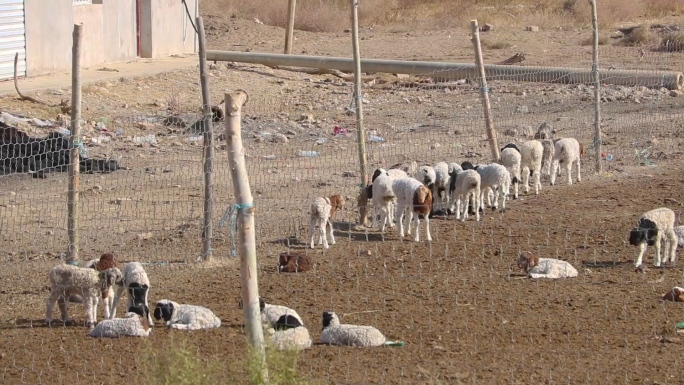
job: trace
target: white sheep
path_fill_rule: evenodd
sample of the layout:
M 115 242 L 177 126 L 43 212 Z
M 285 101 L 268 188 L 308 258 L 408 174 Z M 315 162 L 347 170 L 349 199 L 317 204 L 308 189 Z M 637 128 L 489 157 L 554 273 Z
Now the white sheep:
M 540 178 L 543 154 L 543 146 L 541 142 L 537 140 L 530 140 L 525 142 L 520 146 L 521 158 L 521 168 L 523 188 L 526 194 L 529 193 L 529 179 L 531 175 L 534 179 L 533 184 L 534 182 L 535 193 L 537 196 L 542 188 Z
M 502 148 L 500 153 L 501 163 L 509 172 L 512 177 L 511 182 L 514 192 L 513 199 L 519 199 L 519 184 L 521 176 L 521 156 L 520 149 L 515 144 L 509 143 L 503 148 Z
M 297 321 L 298 325 L 304 326 L 304 323 L 302 319 L 296 311 L 288 307 L 279 305 L 268 304 L 261 298 L 259 298 L 261 316 L 262 318 L 262 323 L 273 328 L 279 321 L 282 323 L 281 317 L 286 316 Z M 239 306 L 242 307 L 242 300 L 240 300 Z
M 541 142 L 543 147 L 542 162 L 542 173 L 550 177 L 550 174 L 552 170 L 553 159 L 555 151 L 555 142 L 551 139 L 542 139 Z
M 525 251 L 520 254 L 518 260 L 517 264 L 530 278 L 543 278 L 552 279 L 578 277 L 578 271 L 568 262 L 556 259 L 546 258 L 538 258 L 531 252 Z
M 117 268 L 110 268 L 99 272 L 91 268 L 83 268 L 67 264 L 54 266 L 48 274 L 51 292 L 46 304 L 46 323 L 51 327 L 53 309 L 56 302 L 62 297 L 63 299 L 59 304 L 62 319 L 64 323 L 69 321 L 67 310 L 67 299 L 73 294 L 81 296 L 84 305 L 86 316 L 85 327 L 93 327 L 97 320 L 97 307 L 103 292 L 108 291 L 110 287 L 122 280 L 122 272 Z
M 481 193 L 481 178 L 479 173 L 472 169 L 467 169 L 460 171 L 456 171 L 451 174 L 449 192 L 451 196 L 451 206 L 449 212 L 456 212 L 456 219 L 461 219 L 461 206 L 463 203 L 463 215 L 462 220 L 465 221 L 468 216 L 468 208 L 470 196 L 473 195 L 473 207 L 479 207 L 479 201 Z M 479 210 L 475 209 L 476 220 L 480 221 Z
M 581 148 L 579 142 L 574 138 L 563 138 L 556 141 L 554 146 L 553 167 L 550 176 L 550 184 L 554 185 L 559 168 L 561 164 L 564 164 L 566 168 L 568 176 L 568 184 L 572 186 L 572 168 L 573 164 L 576 165 L 577 178 L 577 182 L 581 182 L 580 163 Z
M 494 196 L 494 204 L 491 203 L 491 195 L 487 192 L 487 204 L 495 210 L 498 209 L 498 205 L 499 195 L 502 199 L 502 211 L 505 211 L 506 206 L 506 201 L 510 192 L 511 177 L 509 171 L 503 165 L 496 163 L 490 163 L 492 164 L 479 165 L 474 168 L 480 175 L 481 180 L 480 187 L 481 191 L 480 202 L 480 206 L 484 211 L 484 197 L 486 192 L 491 189 Z
M 303 350 L 311 347 L 313 342 L 308 331 L 299 321 L 296 317 L 289 315 L 282 315 L 279 319 L 273 326 L 267 328 L 266 333 L 272 345 L 278 350 Z
M 371 326 L 367 326 L 346 324 L 341 324 L 337 315 L 333 312 L 323 312 L 323 329 L 320 338 L 321 342 L 332 345 L 371 347 L 384 346 L 387 340 L 384 335 L 376 328 Z
M 427 187 L 432 190 L 436 181 L 436 173 L 433 167 L 428 165 L 424 165 L 419 167 L 414 174 L 414 178 L 419 181 Z
M 437 200 L 441 203 L 439 206 L 441 210 L 446 203 L 447 206 L 449 203 L 449 197 L 448 193 L 449 183 L 449 171 L 454 169 L 446 162 L 437 162 L 433 167 L 435 174 L 435 182 L 432 189 L 433 200 Z
M 156 302 L 154 313 L 154 317 L 157 321 L 163 319 L 168 327 L 176 329 L 187 330 L 194 330 L 216 328 L 220 327 L 221 321 L 210 309 L 201 306 L 185 304 L 179 304 L 170 300 L 164 299 Z
M 647 245 L 655 245 L 656 255 L 654 262 L 655 267 L 661 267 L 661 243 L 665 236 L 665 248 L 662 262 L 666 263 L 669 261 L 674 263 L 676 259 L 677 236 L 674 230 L 675 218 L 675 214 L 673 210 L 665 207 L 661 207 L 649 211 L 643 214 L 639 219 L 637 223 L 637 227 L 631 230 L 629 240 L 630 244 L 634 246 L 639 246 L 639 253 L 635 263 L 636 269 L 641 267 L 643 255 L 647 249 Z
M 91 331 L 89 336 L 96 337 L 118 338 L 124 336 L 131 336 L 148 337 L 151 331 L 151 324 L 148 323 L 148 312 L 143 311 L 143 307 L 137 307 L 131 308 L 132 311 L 126 313 L 124 318 L 116 318 L 101 320 Z
M 315 226 L 319 226 L 319 244 L 322 244 L 324 249 L 328 249 L 329 245 L 328 240 L 326 235 L 329 234 L 330 240 L 330 244 L 335 244 L 332 220 L 336 211 L 341 210 L 345 203 L 344 198 L 340 195 L 333 195 L 329 197 L 319 197 L 315 198 L 310 207 L 310 248 L 315 248 L 314 243 Z
M 116 285 L 116 291 L 112 301 L 110 310 L 111 318 L 115 317 L 117 305 L 125 290 L 127 294 L 126 312 L 130 312 L 132 307 L 136 306 L 140 306 L 144 308 L 148 323 L 153 326 L 153 321 L 150 314 L 148 301 L 149 289 L 151 286 L 148 276 L 141 263 L 137 262 L 129 262 L 124 266 L 122 271 L 123 275 L 123 281 Z
M 387 224 L 390 228 L 394 226 L 392 217 L 396 203 L 396 198 L 392 187 L 393 181 L 399 178 L 406 178 L 407 174 L 403 170 L 397 169 L 386 170 L 379 167 L 374 173 L 372 179 L 372 184 L 368 186 L 368 196 L 372 201 L 372 227 L 377 227 L 377 217 L 380 216 L 380 229 L 383 233 Z
M 393 189 L 397 198 L 397 209 L 395 213 L 395 220 L 398 224 L 398 232 L 400 237 L 404 238 L 404 228 L 407 227 L 407 234 L 411 235 L 411 224 L 415 225 L 414 241 L 418 242 L 420 238 L 420 216 L 424 217 L 426 225 L 426 241 L 432 241 L 429 224 L 429 215 L 432 211 L 432 207 L 433 199 L 431 190 L 416 179 L 408 178 L 397 179 L 393 183 Z M 401 219 L 405 217 L 405 226 Z

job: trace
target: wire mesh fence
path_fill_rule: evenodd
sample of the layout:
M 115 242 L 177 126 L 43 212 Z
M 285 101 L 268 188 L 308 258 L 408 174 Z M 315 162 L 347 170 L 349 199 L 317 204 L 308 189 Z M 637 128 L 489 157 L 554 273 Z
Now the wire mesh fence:
M 536 81 L 488 80 L 499 146 L 535 139 L 542 129 L 551 138 L 574 137 L 586 146 L 582 164 L 584 184 L 568 189 L 564 178 L 553 188 L 544 174 L 542 194 L 507 202 L 507 213 L 486 211 L 479 222 L 440 218 L 431 219 L 433 242 L 401 242 L 394 227 L 384 234 L 359 224 L 357 201 L 361 179 L 351 82 L 332 75 L 315 75 L 236 64 L 212 67 L 212 104 L 219 105 L 223 96 L 214 91 L 234 86 L 220 76 L 222 71 L 249 73 L 241 85 L 251 95 L 243 111 L 242 132 L 255 208 L 261 294 L 268 302 L 296 308 L 315 341 L 320 335 L 322 311 L 336 311 L 345 323 L 377 326 L 389 340 L 406 341 L 404 348 L 335 350 L 317 346 L 302 353 L 299 367 L 302 375 L 332 383 L 471 383 L 520 382 L 619 383 L 645 377 L 669 380 L 682 369 L 681 359 L 662 360 L 655 354 L 633 359 L 638 372 L 622 372 L 624 356 L 632 359 L 636 350 L 659 351 L 663 341 L 672 337 L 676 310 L 654 299 L 681 279 L 680 268 L 664 270 L 662 281 L 652 275 L 632 275 L 632 256 L 624 238 L 638 216 L 650 206 L 671 205 L 681 219 L 681 202 L 682 102 L 679 92 L 637 79 L 632 86 L 612 85 L 611 70 L 677 70 L 683 54 L 642 48 L 602 47 L 599 55 L 604 82 L 602 92 L 604 174 L 594 176 L 593 86 L 556 83 L 552 70 L 529 69 Z M 139 92 L 157 112 L 139 114 L 114 106 L 96 112 L 108 117 L 85 122 L 82 139 L 86 157 L 118 161 L 118 170 L 95 169 L 81 175 L 80 246 L 83 261 L 113 251 L 123 261 L 142 261 L 152 281 L 151 303 L 164 297 L 207 306 L 221 318 L 224 327 L 194 334 L 205 360 L 244 360 L 244 333 L 237 301 L 240 288 L 230 256 L 235 247 L 230 208 L 235 201 L 226 156 L 225 121 L 215 122 L 213 256 L 224 263 L 220 269 L 200 269 L 188 264 L 202 255 L 204 170 L 200 95 L 195 72 L 188 71 L 180 81 L 158 76 L 165 89 L 160 91 L 141 83 Z M 4 248 L 3 272 L 3 297 L 12 305 L 5 315 L 2 339 L 15 350 L 0 350 L 3 383 L 45 383 L 50 376 L 59 383 L 113 382 L 151 369 L 128 352 L 146 352 L 144 343 L 126 338 L 108 345 L 85 339 L 75 328 L 39 329 L 48 292 L 43 275 L 66 252 L 66 173 L 56 169 L 43 179 L 26 153 L 17 156 L 3 131 L 2 157 L 5 169 L 0 179 L 0 234 Z M 477 77 L 465 79 L 434 72 L 408 76 L 376 74 L 364 80 L 363 93 L 368 168 L 412 167 L 441 161 L 490 163 Z M 306 250 L 309 238 L 309 209 L 314 197 L 345 196 L 346 208 L 334 217 L 336 244 L 327 250 L 307 250 L 315 262 L 312 271 L 301 274 L 277 274 L 276 258 L 280 252 Z M 568 261 L 580 271 L 576 280 L 529 283 L 519 279 L 515 259 L 522 250 Z M 591 68 L 590 50 L 582 49 L 561 62 L 536 59 L 536 67 Z M 68 120 L 46 128 L 3 115 L 3 121 L 39 138 L 68 127 Z M 149 337 L 162 345 L 171 345 L 170 332 L 157 327 Z M 228 365 L 218 369 L 226 379 L 244 375 L 243 369 Z M 44 361 L 38 350 L 61 346 Z M 107 99 L 95 86 L 84 97 Z M 36 339 L 24 338 L 25 329 L 35 326 Z M 114 358 L 92 361 L 93 352 Z M 10 169 L 18 157 L 26 169 Z M 269 92 L 257 84 L 267 79 Z M 24 289 L 29 276 L 33 289 Z M 644 178 L 656 180 L 649 188 Z

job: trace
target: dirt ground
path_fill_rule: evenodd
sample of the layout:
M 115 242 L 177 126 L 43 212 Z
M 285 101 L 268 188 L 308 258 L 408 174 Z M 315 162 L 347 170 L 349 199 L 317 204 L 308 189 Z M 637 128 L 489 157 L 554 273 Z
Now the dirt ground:
M 414 384 L 503 383 L 682 384 L 681 339 L 673 326 L 684 319 L 682 304 L 661 302 L 658 295 L 683 282 L 680 264 L 639 274 L 632 265 L 637 250 L 627 243 L 628 232 L 643 211 L 666 205 L 682 216 L 684 98 L 656 88 L 604 86 L 604 153 L 611 155 L 602 174 L 594 174 L 592 88 L 559 84 L 491 82 L 494 120 L 500 143 L 528 140 L 542 121 L 553 125 L 559 136 L 577 137 L 589 149 L 582 161 L 582 182 L 568 186 L 564 175 L 556 187 L 544 180 L 541 194 L 507 202 L 507 212 L 487 212 L 480 221 L 431 220 L 432 243 L 399 240 L 394 229 L 385 234 L 356 226 L 355 194 L 359 184 L 355 119 L 345 112 L 351 100 L 351 84 L 330 75 L 311 75 L 253 65 L 219 63 L 211 69 L 212 101 L 216 105 L 224 92 L 241 88 L 251 94 L 243 122 L 248 170 L 256 205 L 260 293 L 268 302 L 290 306 L 300 312 L 315 341 L 320 335 L 322 311 L 335 310 L 344 322 L 377 326 L 389 339 L 405 341 L 406 346 L 370 349 L 317 346 L 303 352 L 297 369 L 307 380 L 335 384 Z M 203 266 L 193 263 L 201 253 L 202 193 L 201 148 L 194 134 L 160 124 L 171 108 L 189 121 L 197 118 L 201 101 L 196 68 L 88 85 L 84 91 L 85 118 L 106 125 L 106 131 L 93 124 L 85 128 L 88 154 L 113 156 L 127 169 L 112 173 L 83 176 L 81 247 L 84 260 L 112 250 L 124 259 L 144 262 L 152 283 L 151 302 L 164 298 L 210 307 L 224 322 L 221 328 L 191 334 L 203 359 L 223 361 L 225 383 L 244 383 L 240 366 L 245 354 L 238 261 L 227 256 L 231 250 L 230 227 L 219 227 L 221 216 L 234 199 L 220 126 L 216 128 L 215 265 Z M 138 382 L 146 368 L 139 359 L 146 346 L 163 346 L 175 332 L 157 326 L 148 339 L 96 340 L 81 326 L 46 328 L 44 322 L 48 270 L 58 262 L 66 244 L 66 174 L 55 173 L 43 181 L 20 175 L 0 176 L 0 304 L 0 379 L 3 384 L 80 384 Z M 384 141 L 367 143 L 370 170 L 402 162 L 485 161 L 489 157 L 476 85 L 466 84 L 445 91 L 430 83 L 402 87 L 389 81 L 366 85 L 365 94 L 366 128 Z M 365 57 L 472 62 L 468 30 L 395 27 L 363 29 L 362 52 Z M 492 63 L 520 51 L 529 54 L 524 64 L 589 67 L 590 50 L 577 44 L 590 30 L 524 32 L 502 26 L 483 38 L 511 40 L 511 49 L 487 51 L 485 59 Z M 334 194 L 348 195 L 348 207 L 335 221 L 337 244 L 327 251 L 313 250 L 316 270 L 303 274 L 278 274 L 275 256 L 288 248 L 304 249 L 308 228 L 307 207 L 313 197 Z M 206 16 L 210 49 L 280 52 L 284 31 L 249 21 Z M 578 278 L 560 281 L 520 280 L 513 262 L 522 249 L 569 261 L 581 272 Z M 646 51 L 640 61 L 638 48 L 605 47 L 602 64 L 619 68 L 682 70 L 684 54 Z M 295 52 L 317 55 L 350 56 L 349 34 L 296 33 Z M 4 97 L 0 101 L 3 110 L 52 120 L 59 111 Z M 57 103 L 69 90 L 45 90 L 31 95 Z M 333 126 L 348 128 L 349 137 L 332 137 Z M 157 144 L 134 144 L 136 140 L 153 133 Z M 70 306 L 74 319 L 84 321 L 81 306 Z M 317 158 L 300 157 L 299 151 L 319 151 Z M 654 250 L 650 247 L 644 263 L 651 268 Z M 664 22 L 684 24 L 682 17 Z

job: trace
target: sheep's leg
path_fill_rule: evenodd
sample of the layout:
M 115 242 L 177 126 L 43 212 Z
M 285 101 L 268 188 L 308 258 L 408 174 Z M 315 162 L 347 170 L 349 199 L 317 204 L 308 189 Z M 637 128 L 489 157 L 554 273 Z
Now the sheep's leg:
M 430 221 L 429 216 L 426 216 L 425 220 L 426 234 L 426 240 L 428 241 L 432 241 L 432 239 L 430 231 Z M 417 231 L 416 231 L 417 233 L 419 232 Z
M 540 190 L 542 189 L 541 180 L 541 167 L 538 167 L 538 168 L 534 170 L 534 175 L 535 191 L 535 195 L 539 195 Z
M 405 215 L 405 228 L 407 229 L 406 234 L 407 235 L 411 235 L 411 222 L 413 218 L 413 210 L 411 210 L 411 206 L 408 206 Z
M 102 299 L 103 307 L 103 313 L 104 319 L 110 319 L 110 306 L 111 298 L 110 296 L 112 292 L 112 289 L 110 288 L 107 293 L 107 297 L 106 297 Z
M 577 182 L 581 182 L 580 163 L 580 159 L 578 158 L 576 162 L 577 176 Z
M 662 236 L 660 231 L 658 231 L 658 235 L 656 237 L 655 241 L 656 257 L 654 262 L 654 266 L 656 267 L 660 267 L 662 262 L 661 255 L 661 244 Z
M 380 228 L 381 233 L 384 233 L 387 222 L 387 218 L 389 214 L 389 208 L 388 206 L 384 206 L 380 208 L 379 207 L 380 219 Z
M 420 227 L 420 215 L 412 210 L 413 216 L 412 224 L 414 227 L 414 241 L 419 243 L 420 239 L 419 233 Z M 427 221 L 427 217 L 430 215 L 426 215 L 426 219 Z
M 97 307 L 99 303 L 100 292 L 97 296 L 90 296 L 84 295 L 84 300 L 85 298 L 84 304 L 86 316 L 86 320 L 85 327 L 94 327 L 96 322 L 97 316 Z
M 461 215 L 460 211 L 461 209 L 461 197 L 459 196 L 454 199 L 452 199 L 452 206 L 451 211 L 454 212 L 455 212 L 456 217 L 456 219 L 460 219 Z M 455 207 L 455 211 L 454 210 Z
M 371 211 L 372 213 L 372 217 L 371 226 L 372 228 L 376 228 L 377 224 L 378 209 L 377 205 L 374 204 Z
M 568 181 L 568 185 L 572 185 L 572 168 L 573 162 L 567 162 L 566 165 L 567 174 Z
M 530 170 L 528 166 L 522 168 L 522 177 L 523 181 L 522 181 L 525 194 L 529 193 L 529 178 Z
M 327 220 L 327 225 L 329 225 L 329 233 L 330 239 L 329 244 L 333 245 L 336 243 L 334 235 L 333 225 L 331 220 Z
M 116 308 L 121 297 L 122 296 L 125 289 L 123 285 L 116 287 L 116 291 L 110 305 L 109 318 L 110 319 L 115 318 L 116 312 Z
M 60 312 L 61 318 L 65 324 L 68 320 L 69 321 L 67 309 L 69 296 L 65 295 L 59 297 L 58 301 L 57 301 Z
M 478 188 L 477 190 L 476 188 L 477 194 L 473 194 L 473 199 L 475 199 L 474 204 L 475 205 L 479 205 L 478 198 L 480 194 L 480 189 Z M 475 216 L 476 214 L 476 221 L 480 221 L 480 216 L 479 211 L 476 211 Z
M 466 194 L 463 200 L 463 211 L 462 215 L 461 220 L 464 221 L 467 219 L 469 213 L 468 212 L 469 203 L 470 199 L 470 195 L 471 193 L 470 192 Z M 479 213 L 479 210 L 476 210 L 476 213 Z
M 316 222 L 314 218 L 311 218 L 310 223 L 309 230 L 310 228 L 310 248 L 315 248 L 314 241 L 314 235 L 316 224 Z
M 555 161 L 553 161 L 552 164 L 552 171 L 550 175 L 550 184 L 552 187 L 555 183 L 557 172 L 557 168 L 559 168 L 559 164 Z
M 319 228 L 320 233 L 319 244 L 322 243 L 322 245 L 324 249 L 328 249 L 329 247 L 326 231 L 327 223 L 329 219 L 326 217 L 322 218 L 321 217 Z
M 55 303 L 59 300 L 60 296 L 64 297 L 64 293 L 57 290 L 53 288 L 50 295 L 47 300 L 46 305 L 46 323 L 51 326 L 53 311 Z M 66 309 L 66 298 L 64 301 L 64 312 Z M 65 320 L 66 315 L 65 312 L 62 315 L 62 319 Z M 60 310 L 62 310 L 62 306 L 60 303 Z
M 645 242 L 643 242 L 639 244 L 639 253 L 635 262 L 635 267 L 637 267 L 638 268 L 642 263 L 643 256 L 647 248 L 647 243 Z
M 404 210 L 403 206 L 399 205 L 396 212 L 395 213 L 395 219 L 398 225 L 398 233 L 400 238 L 404 238 L 404 229 L 403 220 Z
M 670 263 L 674 264 L 676 260 L 676 250 L 678 243 L 678 238 L 676 234 L 672 228 L 666 230 L 665 235 L 668 242 L 669 249 L 668 247 L 665 252 L 669 255 L 669 259 Z
M 516 201 L 519 197 L 519 185 L 520 175 L 519 171 L 518 173 L 513 175 L 515 175 L 515 182 L 513 183 L 514 191 L 514 195 L 513 199 L 516 199 Z

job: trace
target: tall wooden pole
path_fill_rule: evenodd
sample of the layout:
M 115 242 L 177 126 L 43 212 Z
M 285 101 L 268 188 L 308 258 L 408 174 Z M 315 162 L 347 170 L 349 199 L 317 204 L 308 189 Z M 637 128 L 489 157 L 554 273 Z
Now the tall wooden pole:
M 73 37 L 72 54 L 72 90 L 71 113 L 71 133 L 69 144 L 68 187 L 68 196 L 67 200 L 68 212 L 67 224 L 68 238 L 68 251 L 66 263 L 71 264 L 78 265 L 79 261 L 79 202 L 80 180 L 80 148 L 82 148 L 80 137 L 81 103 L 81 88 L 80 65 L 83 23 L 74 24 L 72 39 Z
M 228 155 L 236 202 L 237 222 L 237 230 L 239 237 L 239 252 L 241 263 L 241 296 L 250 352 L 250 359 L 256 359 L 255 363 L 258 368 L 252 377 L 252 384 L 261 384 L 266 383 L 268 375 L 265 362 L 264 338 L 261 323 L 258 288 L 254 212 L 253 201 L 245 161 L 245 150 L 243 146 L 241 135 L 241 109 L 248 99 L 247 93 L 241 89 L 233 93 L 225 93 L 226 125 L 226 138 Z
M 594 138 L 595 160 L 595 173 L 602 173 L 602 141 L 601 118 L 601 101 L 600 92 L 601 86 L 600 81 L 598 52 L 599 48 L 599 30 L 597 16 L 597 7 L 596 0 L 588 0 L 592 6 L 593 41 L 593 50 L 592 71 L 595 88 L 594 87 L 595 107 Z
M 204 176 L 204 226 L 202 234 L 203 240 L 202 261 L 210 261 L 212 256 L 213 220 L 213 164 L 214 150 L 213 127 L 208 74 L 208 68 L 206 58 L 206 44 L 204 27 L 202 17 L 197 17 L 196 22 L 198 30 L 199 55 L 200 67 L 200 80 L 202 93 L 203 107 L 203 122 L 202 126 L 204 131 L 204 162 L 203 166 Z
M 352 38 L 354 65 L 354 97 L 356 112 L 357 138 L 358 146 L 358 151 L 361 179 L 361 187 L 365 187 L 368 183 L 367 158 L 365 143 L 366 138 L 363 119 L 363 105 L 362 88 L 361 57 L 360 53 L 358 25 L 358 0 L 351 0 Z
M 295 20 L 296 0 L 288 0 L 288 22 L 286 30 L 285 45 L 284 54 L 292 54 L 293 36 L 294 26 Z
M 479 28 L 477 20 L 471 20 L 472 40 L 475 52 L 476 62 L 480 80 L 480 94 L 484 110 L 485 125 L 487 138 L 489 142 L 491 154 L 493 162 L 498 162 L 500 157 L 500 153 L 497 141 L 497 137 L 495 129 L 494 130 L 491 114 L 491 106 L 489 98 L 489 90 L 487 86 L 486 76 L 481 47 L 479 33 Z

